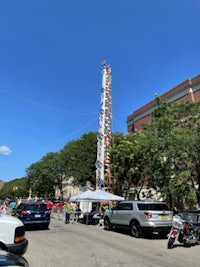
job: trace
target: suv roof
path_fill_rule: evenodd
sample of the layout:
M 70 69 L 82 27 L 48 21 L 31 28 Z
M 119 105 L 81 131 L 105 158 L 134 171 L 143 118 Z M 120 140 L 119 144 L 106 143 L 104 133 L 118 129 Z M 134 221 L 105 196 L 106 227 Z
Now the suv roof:
M 127 202 L 132 202 L 137 203 L 135 202 L 140 203 L 162 203 L 167 204 L 165 202 L 157 201 L 149 199 L 147 200 L 124 200 L 119 203 L 124 202 L 122 203 Z
M 153 211 L 154 210 L 156 211 L 160 210 L 169 211 L 169 208 L 165 202 L 153 201 L 146 200 L 148 201 L 144 200 L 133 200 L 131 201 L 122 201 L 119 203 L 131 203 L 135 206 L 137 206 L 139 210 L 149 210 Z

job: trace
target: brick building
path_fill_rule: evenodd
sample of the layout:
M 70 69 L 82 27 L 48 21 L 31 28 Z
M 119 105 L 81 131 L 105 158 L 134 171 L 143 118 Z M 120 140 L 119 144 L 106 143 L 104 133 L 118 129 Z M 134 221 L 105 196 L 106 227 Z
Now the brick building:
M 193 102 L 200 100 L 200 74 L 195 77 L 188 79 L 160 96 L 161 99 L 164 100 L 172 102 L 183 101 L 191 99 Z M 142 129 L 141 123 L 147 123 L 147 124 L 151 122 L 151 114 L 156 107 L 157 103 L 156 98 L 140 108 L 136 110 L 130 115 L 129 115 L 127 119 L 127 123 L 128 133 L 134 132 Z

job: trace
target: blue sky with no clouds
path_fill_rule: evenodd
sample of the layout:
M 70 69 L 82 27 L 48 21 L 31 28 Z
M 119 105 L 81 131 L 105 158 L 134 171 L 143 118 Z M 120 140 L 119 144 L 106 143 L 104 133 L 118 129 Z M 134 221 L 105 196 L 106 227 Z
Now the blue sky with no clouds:
M 104 59 L 112 68 L 112 109 L 113 115 L 112 128 L 113 132 L 127 133 L 126 119 L 133 111 L 153 99 L 155 93 L 161 94 L 187 79 L 200 74 L 200 0 L 48 0 L 0 0 L 0 111 L 1 115 L 0 138 L 0 179 L 7 181 L 25 176 L 25 169 L 42 158 L 47 152 L 56 152 L 63 148 L 69 141 L 80 138 L 83 134 L 92 131 L 98 131 L 98 121 L 100 106 L 100 97 L 102 80 L 101 69 L 101 63 Z

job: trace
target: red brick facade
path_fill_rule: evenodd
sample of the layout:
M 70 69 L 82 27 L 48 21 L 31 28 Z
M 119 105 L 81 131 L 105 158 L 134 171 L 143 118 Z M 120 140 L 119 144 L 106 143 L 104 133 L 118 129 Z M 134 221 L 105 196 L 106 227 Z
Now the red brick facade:
M 199 100 L 200 100 L 200 75 L 198 75 L 192 79 L 188 79 L 160 96 L 161 100 L 167 100 L 171 102 L 184 101 L 189 99 L 195 102 Z M 155 99 L 140 108 L 136 110 L 130 115 L 128 116 L 127 120 L 127 124 L 128 132 L 134 132 L 142 129 L 142 123 L 150 123 L 151 121 L 151 115 L 152 111 L 156 108 L 156 99 Z

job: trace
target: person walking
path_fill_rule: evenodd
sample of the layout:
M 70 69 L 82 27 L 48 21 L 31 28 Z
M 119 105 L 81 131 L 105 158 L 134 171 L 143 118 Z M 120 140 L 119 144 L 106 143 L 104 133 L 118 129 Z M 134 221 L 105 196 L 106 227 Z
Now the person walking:
M 7 207 L 6 203 L 3 203 L 3 204 L 1 208 L 1 214 L 7 214 Z
M 47 209 L 48 208 L 51 212 L 51 210 L 53 206 L 53 204 L 51 200 L 49 198 L 46 202 Z
M 70 205 L 69 201 L 68 199 L 65 205 L 65 224 L 69 224 L 70 222 L 71 207 L 71 203 Z
M 9 208 L 8 214 L 9 212 L 11 216 L 13 213 L 13 209 L 15 209 L 17 205 L 16 201 L 14 200 L 13 199 L 10 203 Z

